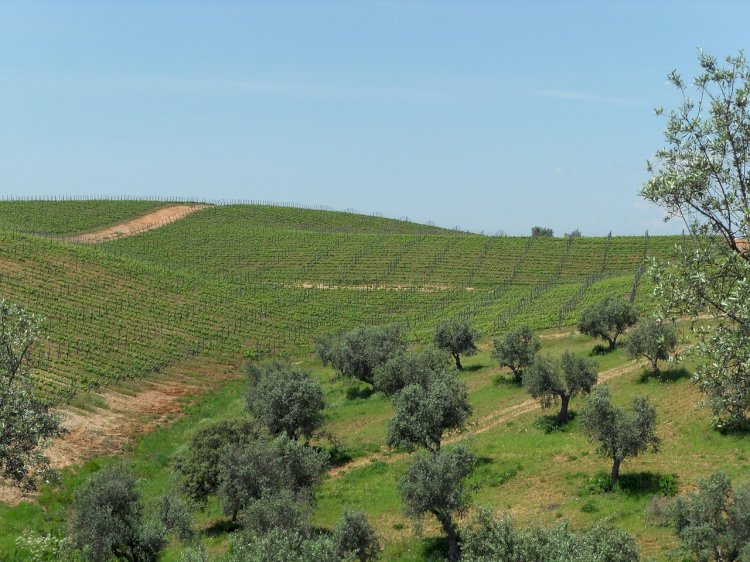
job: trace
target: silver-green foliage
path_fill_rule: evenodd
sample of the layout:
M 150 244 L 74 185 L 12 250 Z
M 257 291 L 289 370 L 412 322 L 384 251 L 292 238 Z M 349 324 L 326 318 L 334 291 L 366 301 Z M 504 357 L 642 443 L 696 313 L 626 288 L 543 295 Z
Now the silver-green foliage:
M 465 446 L 460 445 L 435 453 L 419 453 L 408 467 L 398 483 L 398 489 L 402 498 L 404 512 L 418 522 L 427 514 L 432 514 L 437 518 L 447 536 L 449 549 L 448 558 L 452 562 L 459 559 L 458 531 L 455 521 L 455 517 L 464 513 L 468 508 L 470 502 L 468 492 L 465 486 L 465 480 L 472 472 L 476 463 L 476 458 Z
M 651 448 L 657 452 L 660 441 L 656 434 L 656 412 L 646 396 L 633 396 L 631 411 L 612 406 L 609 389 L 606 385 L 598 385 L 588 396 L 581 416 L 583 429 L 598 445 L 598 452 L 613 461 L 610 480 L 612 486 L 618 483 L 621 463 L 627 458 L 634 457 Z
M 608 342 L 610 351 L 615 349 L 618 337 L 629 327 L 635 325 L 638 320 L 638 312 L 634 305 L 622 297 L 611 296 L 591 305 L 581 313 L 578 324 L 578 330 L 582 333 L 594 337 L 602 338 Z
M 439 451 L 444 433 L 449 430 L 461 428 L 472 412 L 465 382 L 461 381 L 455 374 L 448 371 L 442 371 L 432 375 L 428 385 L 423 386 L 419 384 L 410 384 L 401 390 L 393 399 L 394 416 L 389 422 L 386 439 L 388 446 L 411 450 L 419 446 L 434 452 Z
M 419 351 L 400 353 L 392 356 L 382 365 L 375 369 L 374 378 L 375 389 L 389 396 L 395 395 L 405 387 L 411 384 L 427 387 L 438 373 L 453 370 L 449 363 L 449 357 L 447 353 L 433 348 L 428 348 Z
M 559 360 L 542 356 L 538 356 L 527 370 L 524 379 L 524 386 L 529 394 L 540 402 L 543 408 L 550 408 L 554 402 L 559 400 L 562 405 L 557 420 L 562 423 L 567 422 L 569 418 L 569 405 L 571 398 L 579 394 L 589 393 L 596 383 L 598 376 L 598 370 L 594 362 L 566 351 Z
M 522 383 L 524 370 L 533 362 L 536 355 L 541 348 L 541 343 L 539 339 L 530 327 L 523 325 L 509 332 L 501 338 L 493 340 L 494 350 L 491 356 L 499 362 L 500 366 L 510 368 L 514 378 L 517 383 Z
M 313 502 L 315 490 L 328 466 L 329 456 L 327 452 L 300 444 L 282 435 L 271 440 L 259 439 L 246 444 L 225 449 L 220 461 L 218 494 L 225 512 L 235 519 L 239 513 L 261 498 L 284 491 L 289 492 L 302 502 Z
M 377 367 L 383 364 L 392 356 L 406 351 L 406 346 L 400 326 L 392 324 L 383 326 L 360 326 L 339 336 L 329 336 L 318 341 L 317 352 L 325 366 L 330 363 L 340 374 L 360 380 L 369 384 L 374 384 L 374 372 Z
M 60 415 L 55 412 L 50 401 L 41 399 L 31 383 L 31 355 L 34 344 L 39 340 L 41 319 L 16 304 L 0 299 L 0 475 L 25 491 L 34 490 L 40 480 L 50 478 L 53 474 L 50 469 L 49 459 L 42 453 L 49 439 L 62 435 Z
M 624 531 L 600 523 L 579 533 L 572 532 L 565 522 L 553 528 L 542 528 L 527 530 L 517 529 L 507 516 L 496 515 L 489 509 L 480 509 L 469 524 L 462 531 L 462 562 L 515 562 L 521 560 L 525 562 L 639 562 L 639 552 L 633 536 Z
M 750 113 L 748 106 L 750 91 L 750 69 L 743 54 L 726 58 L 725 64 L 701 52 L 699 56 L 701 73 L 689 84 L 674 70 L 668 78 L 682 96 L 682 105 L 666 114 L 665 146 L 656 152 L 656 163 L 648 165 L 652 176 L 640 191 L 643 197 L 663 207 L 670 218 L 675 217 L 684 222 L 691 235 L 677 249 L 676 257 L 672 261 L 652 266 L 657 294 L 667 313 L 696 315 L 708 310 L 714 320 L 712 329 L 696 329 L 699 339 L 697 350 L 707 361 L 695 372 L 695 382 L 706 397 L 713 414 L 713 423 L 720 428 L 735 429 L 747 426 L 750 407 L 750 255 L 747 244 L 750 237 Z
M 724 473 L 719 472 L 699 481 L 697 490 L 685 496 L 678 497 L 670 509 L 676 532 L 682 542 L 682 546 L 700 561 L 730 561 L 750 562 L 750 485 L 745 485 L 734 490 L 729 479 Z
M 162 525 L 145 519 L 135 479 L 132 474 L 120 465 L 110 465 L 91 476 L 76 493 L 73 505 L 73 515 L 71 521 L 71 535 L 76 545 L 83 550 L 87 559 L 97 562 L 103 562 L 113 558 L 135 562 L 154 562 L 159 559 L 160 553 L 166 544 L 166 531 Z
M 639 322 L 634 329 L 629 332 L 625 347 L 628 354 L 631 358 L 645 357 L 650 362 L 653 373 L 658 376 L 660 372 L 658 362 L 668 360 L 671 352 L 676 349 L 678 341 L 677 330 L 673 322 L 655 319 L 646 319 Z
M 434 338 L 434 343 L 438 349 L 442 349 L 448 352 L 453 356 L 457 369 L 461 370 L 462 366 L 460 360 L 460 355 L 469 356 L 474 355 L 477 351 L 476 343 L 479 337 L 479 333 L 470 326 L 468 322 L 456 320 L 445 320 L 438 325 Z
M 322 413 L 324 406 L 323 392 L 318 382 L 305 372 L 293 366 L 279 362 L 258 365 L 250 364 L 245 368 L 250 382 L 247 397 L 247 408 L 256 419 L 265 426 L 272 436 L 283 434 L 295 440 L 302 438 L 309 439 L 324 422 Z

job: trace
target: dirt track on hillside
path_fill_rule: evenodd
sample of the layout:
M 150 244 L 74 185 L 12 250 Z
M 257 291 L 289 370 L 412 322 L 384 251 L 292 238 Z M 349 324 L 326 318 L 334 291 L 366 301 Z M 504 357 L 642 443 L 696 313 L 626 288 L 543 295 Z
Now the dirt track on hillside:
M 449 434 L 443 443 L 445 445 L 455 443 L 475 435 L 481 434 L 522 415 L 539 409 L 539 403 L 531 398 L 516 404 L 501 408 L 469 423 L 465 431 Z M 360 468 L 372 462 L 381 462 L 392 463 L 406 457 L 409 453 L 392 453 L 385 450 L 367 456 L 358 458 L 346 464 L 334 468 L 329 472 L 330 478 L 335 479 L 355 469 Z M 599 372 L 598 384 L 602 384 L 614 378 L 636 371 L 644 366 L 646 362 L 640 361 Z
M 83 243 L 99 243 L 135 235 L 172 223 L 208 206 L 201 204 L 181 204 L 162 208 L 116 225 L 103 229 L 68 238 L 68 241 Z

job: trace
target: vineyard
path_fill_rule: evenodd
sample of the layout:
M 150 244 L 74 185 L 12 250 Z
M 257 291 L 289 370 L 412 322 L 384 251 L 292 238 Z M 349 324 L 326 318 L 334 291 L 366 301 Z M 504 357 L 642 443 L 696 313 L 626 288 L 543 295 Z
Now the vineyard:
M 97 245 L 74 244 L 52 237 L 102 227 L 164 205 L 158 201 L 0 202 L 0 295 L 44 316 L 48 341 L 38 352 L 38 375 L 41 388 L 89 389 L 158 371 L 180 358 L 196 354 L 256 356 L 309 351 L 319 335 L 360 324 L 402 323 L 411 341 L 428 341 L 436 324 L 445 317 L 467 318 L 487 337 L 524 322 L 538 329 L 573 324 L 583 306 L 605 295 L 616 294 L 632 298 L 642 309 L 650 306 L 645 279 L 634 283 L 648 257 L 665 258 L 676 241 L 668 237 L 537 238 L 493 237 L 365 215 L 264 205 L 214 205 L 150 232 Z

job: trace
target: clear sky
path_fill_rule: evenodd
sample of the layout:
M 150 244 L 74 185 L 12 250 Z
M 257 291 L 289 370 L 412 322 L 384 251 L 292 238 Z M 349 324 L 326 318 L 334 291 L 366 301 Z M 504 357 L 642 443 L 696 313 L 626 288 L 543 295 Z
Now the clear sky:
M 660 210 L 641 202 L 636 192 L 647 177 L 645 162 L 662 144 L 663 119 L 654 116 L 653 106 L 675 107 L 679 100 L 664 78 L 674 67 L 690 78 L 695 74 L 697 48 L 721 57 L 747 47 L 750 2 L 560 1 L 242 2 L 114 1 L 56 2 L 0 2 L 0 195 L 175 195 L 187 197 L 260 199 L 328 206 L 490 232 L 526 234 L 533 225 L 551 226 L 558 235 L 577 227 L 585 234 L 632 234 L 680 231 L 681 224 L 662 224 Z

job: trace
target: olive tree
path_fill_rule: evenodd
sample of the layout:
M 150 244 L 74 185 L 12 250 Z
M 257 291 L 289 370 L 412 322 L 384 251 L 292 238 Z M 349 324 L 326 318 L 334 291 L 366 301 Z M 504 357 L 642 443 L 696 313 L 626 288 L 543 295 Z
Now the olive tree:
M 610 482 L 613 487 L 619 480 L 621 463 L 626 459 L 637 456 L 650 448 L 657 452 L 660 440 L 656 435 L 656 413 L 648 398 L 640 396 L 633 397 L 631 412 L 612 406 L 609 389 L 606 385 L 598 385 L 588 396 L 581 416 L 583 429 L 598 445 L 598 453 L 612 460 Z
M 354 559 L 363 562 L 376 559 L 379 555 L 381 546 L 379 537 L 363 512 L 345 510 L 333 531 L 334 552 L 338 560 Z
M 258 439 L 261 433 L 256 423 L 251 420 L 243 419 L 232 419 L 211 422 L 199 428 L 192 437 L 187 448 L 178 458 L 175 464 L 175 468 L 182 478 L 182 490 L 188 498 L 204 507 L 210 496 L 214 495 L 218 490 L 220 482 L 220 462 L 227 447 L 243 445 Z
M 627 328 L 636 324 L 638 320 L 638 312 L 634 305 L 624 298 L 610 296 L 586 308 L 581 314 L 578 324 L 578 330 L 583 334 L 606 340 L 609 344 L 609 350 L 614 350 L 619 336 L 624 333 Z
M 54 411 L 54 402 L 42 399 L 31 383 L 31 355 L 33 347 L 41 337 L 41 318 L 28 312 L 16 304 L 0 299 L 0 476 L 27 492 L 36 488 L 39 481 L 52 476 L 49 460 L 44 454 L 44 449 L 50 439 L 60 436 L 63 432 L 60 415 Z
M 449 372 L 440 372 L 434 376 L 428 385 L 409 384 L 393 398 L 394 417 L 389 422 L 386 441 L 389 446 L 410 450 L 420 446 L 432 452 L 439 452 L 444 433 L 449 430 L 461 428 L 472 412 L 465 383 Z
M 542 408 L 548 408 L 559 399 L 561 406 L 557 418 L 559 423 L 565 423 L 570 419 L 569 406 L 571 398 L 579 394 L 589 393 L 596 383 L 598 375 L 595 363 L 566 351 L 559 360 L 541 356 L 537 357 L 527 371 L 524 377 L 524 386 L 529 394 L 540 402 Z
M 122 465 L 110 465 L 89 477 L 76 493 L 73 504 L 73 515 L 71 521 L 71 536 L 78 547 L 82 549 L 88 559 L 97 562 L 104 562 L 113 558 L 135 562 L 154 562 L 159 559 L 161 551 L 166 544 L 166 531 L 162 526 L 145 521 L 139 493 L 136 489 L 136 480 Z
M 250 383 L 246 399 L 247 409 L 273 436 L 283 434 L 294 440 L 304 438 L 309 440 L 317 429 L 323 424 L 324 419 L 322 413 L 325 405 L 322 390 L 319 383 L 308 374 L 300 369 L 280 362 L 258 365 L 249 363 L 245 369 Z
M 533 362 L 536 355 L 541 348 L 541 342 L 530 327 L 523 325 L 507 333 L 503 338 L 493 340 L 494 350 L 492 353 L 492 357 L 499 362 L 500 366 L 509 368 L 513 374 L 515 382 L 522 383 L 524 370 Z
M 466 321 L 450 320 L 445 320 L 438 325 L 434 338 L 434 342 L 437 348 L 442 349 L 448 352 L 453 356 L 457 369 L 461 371 L 462 367 L 460 360 L 460 355 L 469 356 L 474 355 L 477 351 L 476 343 L 479 337 L 478 332 L 473 329 Z
M 453 369 L 449 364 L 449 357 L 447 353 L 433 348 L 427 348 L 420 351 L 401 353 L 392 356 L 382 365 L 375 370 L 374 377 L 374 388 L 389 396 L 393 396 L 410 384 L 415 384 L 423 387 L 428 386 L 434 377 L 439 373 Z
M 693 554 L 698 560 L 731 561 L 750 561 L 750 485 L 746 484 L 738 489 L 734 490 L 728 477 L 724 473 L 718 472 L 698 481 L 698 489 L 685 496 L 678 497 L 670 507 L 670 512 L 676 533 L 682 542 L 682 547 Z
M 324 365 L 331 364 L 341 375 L 357 379 L 369 384 L 374 384 L 374 372 L 376 368 L 386 362 L 392 355 L 403 353 L 406 349 L 406 343 L 403 338 L 400 326 L 393 325 L 367 327 L 362 325 L 337 337 L 329 337 L 318 341 L 317 352 Z
M 672 351 L 676 350 L 678 338 L 677 331 L 674 323 L 655 319 L 648 319 L 640 321 L 633 330 L 628 334 L 628 338 L 625 344 L 625 348 L 629 356 L 634 359 L 644 357 L 650 362 L 653 374 L 659 377 L 660 371 L 658 362 L 668 360 Z
M 448 559 L 453 562 L 460 559 L 458 532 L 455 517 L 464 513 L 469 505 L 469 497 L 464 481 L 473 471 L 476 461 L 474 456 L 465 446 L 459 445 L 434 454 L 420 453 L 414 459 L 398 482 L 398 489 L 402 498 L 404 512 L 419 522 L 428 513 L 436 517 L 447 537 L 448 543 Z
M 522 560 L 526 562 L 639 562 L 639 552 L 634 537 L 625 531 L 601 523 L 579 532 L 571 531 L 566 522 L 552 528 L 518 529 L 507 516 L 494 514 L 490 509 L 479 509 L 467 526 L 462 529 L 461 536 L 462 562 L 516 562 Z
M 264 496 L 287 490 L 302 502 L 313 502 L 315 489 L 320 482 L 329 462 L 329 455 L 325 451 L 302 445 L 282 435 L 271 440 L 258 439 L 241 446 L 235 446 L 225 449 L 219 463 L 219 476 L 220 480 L 217 492 L 225 513 L 236 520 L 239 513 Z
M 750 408 L 750 282 L 750 255 L 747 242 L 750 238 L 750 177 L 748 173 L 748 155 L 750 148 L 750 69 L 743 54 L 727 57 L 724 63 L 701 52 L 698 58 L 701 71 L 692 82 L 686 81 L 674 70 L 668 79 L 682 96 L 682 104 L 669 112 L 657 108 L 657 114 L 666 116 L 665 146 L 656 152 L 656 160 L 648 165 L 652 176 L 641 189 L 641 196 L 666 210 L 667 218 L 681 221 L 689 233 L 671 260 L 652 266 L 656 294 L 666 313 L 674 315 L 696 315 L 708 312 L 712 319 L 711 329 L 695 328 L 698 339 L 697 352 L 707 360 L 696 371 L 694 379 L 713 412 L 713 423 L 719 428 L 731 430 L 748 427 Z

